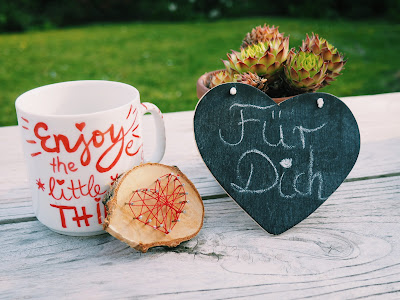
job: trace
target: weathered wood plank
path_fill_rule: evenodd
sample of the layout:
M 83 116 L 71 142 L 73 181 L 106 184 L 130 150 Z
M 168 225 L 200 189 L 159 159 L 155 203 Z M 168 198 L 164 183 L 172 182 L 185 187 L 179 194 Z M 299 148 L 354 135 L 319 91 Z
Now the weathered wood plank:
M 358 160 L 353 170 L 347 178 L 351 180 L 358 180 L 367 177 L 371 177 L 383 175 L 395 176 L 399 176 L 400 168 L 400 139 L 393 139 L 389 140 L 362 144 L 360 155 Z M 185 150 L 183 159 L 177 159 L 175 155 L 180 148 L 178 147 L 174 155 L 168 152 L 163 162 L 167 164 L 176 165 L 192 180 L 202 196 L 206 199 L 217 195 L 226 194 L 212 176 L 204 164 L 196 149 L 193 141 L 191 146 L 188 141 Z M 0 201 L 2 204 L 0 207 L 0 224 L 10 222 L 16 219 L 33 217 L 33 212 L 30 201 L 30 192 L 26 178 L 18 178 L 17 176 L 11 177 L 6 183 L 5 176 L 0 174 L 0 178 L 4 180 L 0 187 Z M 25 167 L 22 165 L 18 172 L 25 173 Z
M 317 298 L 374 298 L 391 299 L 400 298 L 400 209 L 399 205 L 400 193 L 400 117 L 400 92 L 391 94 L 348 98 L 344 99 L 355 115 L 360 127 L 362 142 L 360 157 L 349 178 L 317 211 L 294 228 L 279 236 L 272 236 L 262 230 L 229 197 L 215 196 L 224 193 L 204 165 L 196 149 L 192 126 L 193 112 L 173 113 L 165 115 L 168 136 L 166 156 L 162 162 L 179 166 L 195 184 L 207 200 L 204 227 L 196 238 L 173 249 L 155 248 L 143 255 L 107 234 L 95 237 L 68 237 L 52 232 L 38 222 L 33 216 L 21 147 L 16 127 L 0 128 L 0 239 L 2 263 L 0 275 L 0 298 L 54 298 L 59 295 L 68 298 L 120 298 L 125 297 L 165 299 L 224 298 L 236 297 L 270 299 L 282 298 L 289 299 L 312 297 Z M 151 132 L 148 118 L 145 127 Z M 151 140 L 145 147 L 151 148 Z M 382 175 L 390 177 L 377 178 Z
M 399 238 L 400 224 L 399 204 L 400 190 L 399 177 L 350 182 L 342 186 L 312 215 L 294 228 L 279 236 L 271 236 L 261 229 L 229 198 L 212 199 L 205 202 L 206 216 L 203 228 L 197 237 L 173 249 L 158 248 L 150 249 L 147 254 L 141 254 L 108 235 L 84 238 L 63 236 L 49 231 L 37 221 L 0 225 L 0 254 L 2 258 L 2 271 L 0 275 L 0 294 L 6 298 L 51 298 L 59 295 L 71 298 L 96 296 L 100 298 L 145 297 L 168 299 L 172 296 L 177 299 L 249 297 L 256 298 L 280 298 L 291 299 L 303 297 L 346 298 L 373 297 L 385 294 L 385 299 L 400 296 L 400 242 Z
M 359 125 L 362 141 L 380 141 L 396 137 L 400 137 L 400 119 L 398 116 L 400 109 L 400 93 L 386 93 L 388 94 L 371 95 L 365 96 L 347 97 L 341 98 L 353 113 Z
M 344 98 L 345 102 L 353 111 L 358 121 L 362 136 L 362 144 L 359 158 L 353 170 L 349 175 L 349 179 L 362 178 L 370 176 L 378 176 L 388 174 L 398 174 L 400 169 L 400 160 L 398 154 L 400 150 L 400 119 L 395 112 L 400 110 L 400 93 L 391 93 L 393 94 Z M 33 217 L 33 212 L 30 203 L 30 195 L 18 127 L 5 127 L 0 129 L 0 164 L 4 171 L 0 173 L 0 200 L 3 205 L 0 208 L 0 224 Z M 167 133 L 167 145 L 165 157 L 162 162 L 166 164 L 177 165 L 193 181 L 203 197 L 207 198 L 225 193 L 205 166 L 197 150 L 193 133 L 193 112 L 165 113 L 165 121 Z M 145 147 L 146 153 L 151 150 L 153 143 L 152 136 L 148 134 L 145 141 Z M 153 132 L 151 119 L 146 116 L 144 128 L 147 132 Z M 372 136 L 369 132 L 375 132 L 377 126 L 382 132 Z M 382 140 L 382 136 L 387 138 Z

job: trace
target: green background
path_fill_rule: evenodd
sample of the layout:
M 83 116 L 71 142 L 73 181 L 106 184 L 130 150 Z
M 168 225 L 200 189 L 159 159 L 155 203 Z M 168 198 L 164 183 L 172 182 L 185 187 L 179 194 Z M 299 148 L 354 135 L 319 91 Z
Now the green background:
M 259 17 L 261 18 L 227 19 L 210 22 L 206 20 L 175 23 L 161 22 L 88 25 L 79 27 L 0 34 L 0 126 L 17 124 L 14 103 L 18 95 L 32 88 L 61 81 L 92 79 L 101 79 L 124 82 L 136 86 L 140 91 L 142 101 L 154 102 L 163 112 L 193 110 L 197 104 L 196 91 L 196 80 L 205 72 L 225 68 L 221 60 L 226 58 L 226 54 L 232 49 L 238 50 L 244 35 L 257 25 L 267 24 L 279 26 L 280 31 L 290 36 L 290 47 L 299 47 L 306 34 L 316 33 L 325 38 L 342 52 L 348 60 L 342 75 L 331 85 L 319 91 L 334 94 L 338 97 L 393 92 L 400 91 L 400 25 L 376 19 L 360 21 L 340 20 L 305 19 L 282 17 Z

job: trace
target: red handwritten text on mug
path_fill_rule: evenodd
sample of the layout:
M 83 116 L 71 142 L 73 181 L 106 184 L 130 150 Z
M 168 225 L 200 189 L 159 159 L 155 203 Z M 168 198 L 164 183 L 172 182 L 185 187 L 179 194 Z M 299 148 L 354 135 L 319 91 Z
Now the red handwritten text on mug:
M 63 134 L 55 134 L 51 135 L 46 132 L 50 129 L 47 124 L 43 122 L 38 122 L 34 128 L 34 135 L 40 140 L 40 144 L 43 150 L 50 153 L 60 153 L 62 146 L 69 153 L 74 153 L 81 150 L 80 161 L 82 166 L 86 166 L 90 164 L 91 160 L 91 149 L 96 148 L 101 148 L 108 136 L 112 144 L 104 150 L 96 163 L 96 170 L 101 173 L 111 170 L 117 163 L 124 151 L 129 157 L 138 154 L 142 145 L 139 145 L 137 149 L 131 150 L 134 143 L 133 140 L 137 135 L 128 136 L 129 133 L 133 132 L 138 128 L 139 124 L 136 124 L 137 116 L 137 111 L 132 123 L 126 127 L 122 126 L 118 129 L 115 129 L 114 124 L 111 124 L 107 130 L 103 131 L 97 130 L 93 130 L 89 135 L 84 133 L 84 129 L 86 125 L 84 122 L 75 124 L 76 129 L 81 132 L 76 140 L 77 141 L 71 141 L 69 137 Z M 112 162 L 107 164 L 102 161 Z M 110 160 L 110 156 L 114 156 Z
M 100 185 L 95 183 L 94 175 L 91 175 L 89 179 L 88 183 L 84 184 L 79 179 L 75 182 L 72 178 L 68 183 L 64 180 L 60 180 L 53 178 L 55 177 L 50 177 L 49 182 L 49 190 L 50 190 L 49 194 L 53 199 L 58 200 L 64 199 L 68 201 L 72 199 L 78 199 L 82 196 L 88 196 L 92 198 L 95 198 L 104 194 L 107 191 L 101 191 Z

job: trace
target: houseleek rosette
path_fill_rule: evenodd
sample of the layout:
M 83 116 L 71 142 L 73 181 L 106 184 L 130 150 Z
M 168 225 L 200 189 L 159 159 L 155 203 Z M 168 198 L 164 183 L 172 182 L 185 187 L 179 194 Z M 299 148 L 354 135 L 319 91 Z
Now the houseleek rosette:
M 244 48 L 239 52 L 232 50 L 231 54 L 227 53 L 228 60 L 223 61 L 227 69 L 230 69 L 239 73 L 246 73 L 250 72 L 266 78 L 269 78 L 283 69 L 283 65 L 287 58 L 289 50 L 289 37 L 281 39 L 279 38 L 273 39 L 264 43 L 261 42 Z
M 234 75 L 231 71 L 227 70 L 221 70 L 223 71 L 216 72 L 212 74 L 211 74 L 208 85 L 209 88 L 212 88 L 223 83 L 233 82 L 235 81 L 234 76 Z
M 285 74 L 287 81 L 292 88 L 299 91 L 309 92 L 314 91 L 320 88 L 325 79 L 328 66 L 328 62 L 325 62 L 321 54 L 316 54 L 313 52 L 308 50 L 306 51 L 301 50 L 297 53 L 292 49 L 289 54 L 285 67 Z
M 307 35 L 306 40 L 303 40 L 301 49 L 304 51 L 311 51 L 316 54 L 321 54 L 324 60 L 328 65 L 327 71 L 327 75 L 322 85 L 323 86 L 327 85 L 331 82 L 335 80 L 337 76 L 341 75 L 340 73 L 344 66 L 347 61 L 348 60 L 344 60 L 344 55 L 340 54 L 338 50 L 324 38 L 319 38 L 318 34 L 313 34 L 311 38 Z
M 209 89 L 224 83 L 234 82 L 238 82 L 250 85 L 264 92 L 268 91 L 267 79 L 261 77 L 256 74 L 252 73 L 246 73 L 240 74 L 231 72 L 227 70 L 221 70 L 223 71 L 216 72 L 210 75 L 208 85 Z
M 267 79 L 261 77 L 256 74 L 252 73 L 245 73 L 243 74 L 236 74 L 235 77 L 235 81 L 250 85 L 266 93 L 269 87 L 268 87 L 267 83 Z
M 251 32 L 248 32 L 242 42 L 241 48 L 245 48 L 250 45 L 261 43 L 264 43 L 270 40 L 277 39 L 282 39 L 284 38 L 283 34 L 279 32 L 278 27 L 272 26 L 271 28 L 268 24 L 268 27 L 265 23 L 263 27 L 259 26 L 253 28 Z

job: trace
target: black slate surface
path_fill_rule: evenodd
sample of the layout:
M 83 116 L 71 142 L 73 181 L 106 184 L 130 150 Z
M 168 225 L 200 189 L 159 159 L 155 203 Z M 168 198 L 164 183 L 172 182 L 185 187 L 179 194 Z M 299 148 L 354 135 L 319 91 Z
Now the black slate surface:
M 314 212 L 341 184 L 354 166 L 360 150 L 360 136 L 358 126 L 352 113 L 342 101 L 333 95 L 322 93 L 313 93 L 300 95 L 285 101 L 279 105 L 266 95 L 257 89 L 241 83 L 229 83 L 218 86 L 207 93 L 198 103 L 194 118 L 194 129 L 196 142 L 200 153 L 205 163 L 213 175 L 228 194 L 262 227 L 269 233 L 280 234 L 297 224 Z M 316 103 L 320 97 L 324 103 L 320 109 Z M 230 92 L 231 87 L 236 87 L 236 94 L 232 96 Z

